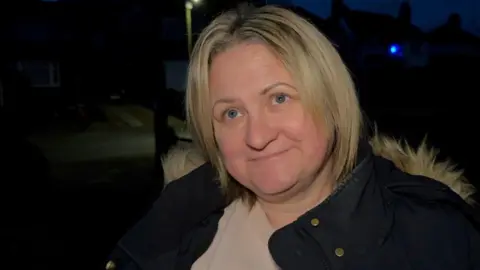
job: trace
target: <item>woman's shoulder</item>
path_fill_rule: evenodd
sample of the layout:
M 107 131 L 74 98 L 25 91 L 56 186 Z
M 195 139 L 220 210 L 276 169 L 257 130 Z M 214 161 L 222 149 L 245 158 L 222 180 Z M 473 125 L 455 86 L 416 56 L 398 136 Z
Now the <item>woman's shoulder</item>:
M 474 196 L 476 192 L 474 187 L 467 178 L 462 170 L 450 159 L 445 159 L 440 161 L 437 157 L 439 150 L 429 146 L 424 140 L 418 147 L 413 147 L 404 141 L 399 141 L 389 137 L 376 134 L 370 141 L 373 153 L 376 157 L 375 168 L 375 172 L 380 183 L 390 191 L 399 196 L 427 202 L 432 201 L 438 203 L 441 201 L 457 204 L 462 204 L 474 205 Z
M 226 206 L 224 197 L 217 182 L 215 169 L 208 163 L 201 160 L 197 152 L 190 148 L 174 148 L 163 160 L 166 186 L 147 214 L 126 233 L 118 243 L 110 257 L 109 264 L 115 263 L 118 269 L 138 269 L 129 267 L 136 265 L 141 265 L 148 261 L 157 260 L 161 254 L 169 254 L 179 246 L 182 239 L 201 223 L 209 219 Z
M 184 215 L 194 216 L 196 220 L 198 216 L 205 217 L 210 213 L 226 206 L 225 200 L 220 188 L 216 171 L 210 163 L 206 162 L 200 152 L 191 145 L 187 145 L 182 147 L 178 146 L 174 148 L 162 159 L 162 163 L 164 171 L 165 187 L 160 198 L 157 203 L 162 204 L 162 208 L 180 212 Z
M 437 151 L 423 143 L 419 147 L 415 148 L 387 137 L 377 136 L 370 141 L 372 146 L 373 152 L 376 156 L 375 168 L 378 182 L 385 189 L 386 199 L 394 218 L 392 232 L 397 235 L 399 239 L 413 249 L 419 247 L 418 252 L 422 252 L 420 247 L 427 245 L 442 247 L 450 245 L 458 251 L 463 250 L 466 254 L 473 251 L 461 248 L 475 245 L 476 249 L 480 248 L 480 218 L 473 207 L 474 203 L 473 196 L 475 191 L 473 186 L 465 176 L 462 170 L 458 170 L 454 163 L 450 160 L 438 161 L 436 155 Z
M 448 190 L 412 192 L 413 191 L 402 192 L 392 204 L 394 220 L 391 233 L 398 244 L 406 248 L 406 251 L 414 257 L 422 257 L 445 262 L 447 264 L 456 263 L 456 269 L 478 269 L 471 266 L 480 267 L 480 225 L 480 219 L 473 207 L 458 199 L 455 193 Z M 440 193 L 435 195 L 424 195 L 429 193 Z
M 389 235 L 389 240 L 397 247 L 396 251 L 404 252 L 399 256 L 406 256 L 410 262 L 427 262 L 447 266 L 456 269 L 480 269 L 480 226 L 480 220 L 474 215 L 470 206 L 453 201 L 447 198 L 450 194 L 443 196 L 448 200 L 433 200 L 415 195 L 411 196 L 403 192 L 391 205 L 393 221 Z

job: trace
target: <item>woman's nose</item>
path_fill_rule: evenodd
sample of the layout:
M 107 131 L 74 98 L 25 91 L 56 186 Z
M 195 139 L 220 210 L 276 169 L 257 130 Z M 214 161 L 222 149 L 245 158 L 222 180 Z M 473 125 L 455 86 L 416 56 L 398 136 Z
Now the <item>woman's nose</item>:
M 245 139 L 246 144 L 253 149 L 258 150 L 262 150 L 265 148 L 273 141 L 277 138 L 278 133 L 272 122 L 268 120 L 266 116 L 254 116 L 256 117 L 249 116 L 246 132 Z

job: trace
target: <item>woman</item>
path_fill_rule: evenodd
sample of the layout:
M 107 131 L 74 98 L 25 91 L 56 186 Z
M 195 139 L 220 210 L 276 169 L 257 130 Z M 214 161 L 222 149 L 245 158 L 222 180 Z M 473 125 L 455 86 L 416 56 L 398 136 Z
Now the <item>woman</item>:
M 288 10 L 266 6 L 262 8 L 228 12 L 219 16 L 202 32 L 193 51 L 188 78 L 187 103 L 188 120 L 199 150 L 182 155 L 177 149 L 163 164 L 170 178 L 176 178 L 191 165 L 206 163 L 168 186 L 149 214 L 123 238 L 108 264 L 106 269 L 210 269 L 284 269 L 480 269 L 480 241 L 479 224 L 462 198 L 441 182 L 448 184 L 468 202 L 473 190 L 459 171 L 454 171 L 449 163 L 434 163 L 434 154 L 423 146 L 417 151 L 386 138 L 377 137 L 367 140 L 363 134 L 361 111 L 351 79 L 339 55 L 325 37 L 308 22 Z

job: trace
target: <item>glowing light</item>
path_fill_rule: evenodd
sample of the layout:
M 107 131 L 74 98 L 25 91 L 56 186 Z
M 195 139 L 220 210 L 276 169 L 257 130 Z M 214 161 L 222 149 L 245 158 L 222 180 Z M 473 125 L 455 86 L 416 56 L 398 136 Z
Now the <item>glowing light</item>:
M 403 55 L 403 51 L 401 46 L 397 44 L 394 44 L 390 45 L 388 49 L 388 53 L 393 56 L 401 56 Z

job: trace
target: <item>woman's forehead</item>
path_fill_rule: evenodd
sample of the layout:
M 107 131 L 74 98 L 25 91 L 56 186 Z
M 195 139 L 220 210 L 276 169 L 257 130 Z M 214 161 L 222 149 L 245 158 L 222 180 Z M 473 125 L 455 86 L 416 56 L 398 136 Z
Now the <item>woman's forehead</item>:
M 212 99 L 226 98 L 228 96 L 236 96 L 249 93 L 247 91 L 254 91 L 261 92 L 275 85 L 285 84 L 286 85 L 293 85 L 291 76 L 284 66 L 282 61 L 266 46 L 262 44 L 239 44 L 216 56 L 213 60 L 209 75 L 209 84 L 210 94 Z

